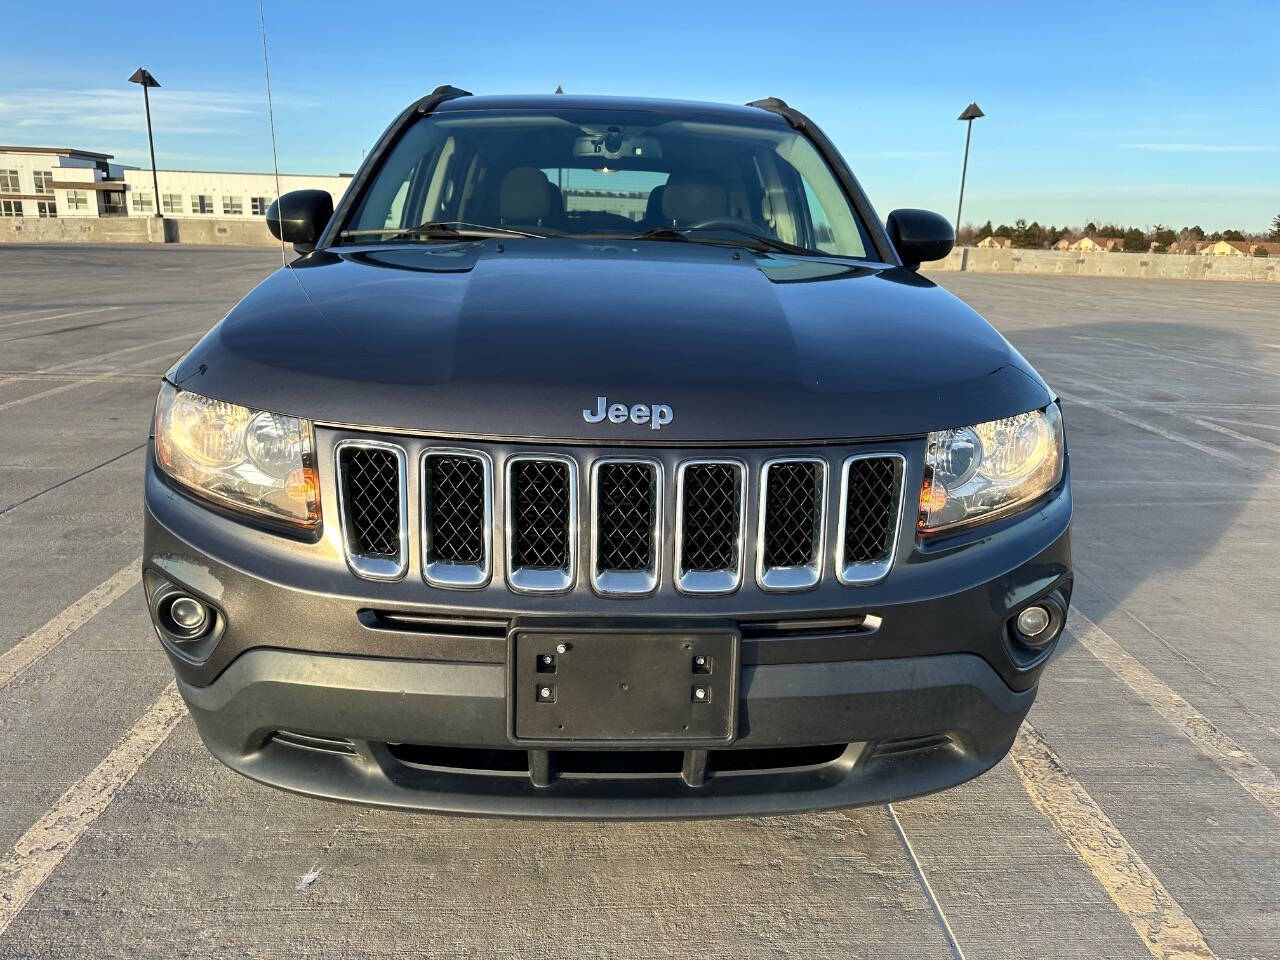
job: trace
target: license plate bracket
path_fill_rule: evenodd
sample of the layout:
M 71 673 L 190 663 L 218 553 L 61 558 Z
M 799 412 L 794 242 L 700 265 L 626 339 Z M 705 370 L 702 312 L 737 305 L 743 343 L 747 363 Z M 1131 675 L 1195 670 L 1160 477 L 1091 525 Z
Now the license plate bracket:
M 677 748 L 729 744 L 736 736 L 740 637 L 736 629 L 708 630 L 592 630 L 516 626 L 508 636 L 508 714 L 510 739 L 523 744 L 580 745 Z

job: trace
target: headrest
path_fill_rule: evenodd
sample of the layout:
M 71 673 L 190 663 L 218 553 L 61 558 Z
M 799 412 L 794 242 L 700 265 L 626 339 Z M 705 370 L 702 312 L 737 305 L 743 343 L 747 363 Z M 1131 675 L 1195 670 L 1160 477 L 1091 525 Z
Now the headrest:
M 672 175 L 667 182 L 661 198 L 661 205 L 664 221 L 688 224 L 725 217 L 727 213 L 727 192 L 724 186 L 708 177 L 701 177 Z
M 500 187 L 499 214 L 502 222 L 529 225 L 537 225 L 548 216 L 551 208 L 551 186 L 545 175 L 538 169 L 530 167 L 520 167 L 511 170 L 505 176 Z

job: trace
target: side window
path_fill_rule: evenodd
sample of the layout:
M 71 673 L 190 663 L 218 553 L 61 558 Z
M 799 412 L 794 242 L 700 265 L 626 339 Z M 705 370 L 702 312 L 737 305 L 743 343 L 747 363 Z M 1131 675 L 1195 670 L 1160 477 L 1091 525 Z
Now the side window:
M 812 246 L 816 249 L 830 253 L 836 252 L 838 248 L 835 243 L 835 233 L 825 210 L 818 201 L 811 186 L 808 181 L 802 181 L 805 200 L 813 233 Z

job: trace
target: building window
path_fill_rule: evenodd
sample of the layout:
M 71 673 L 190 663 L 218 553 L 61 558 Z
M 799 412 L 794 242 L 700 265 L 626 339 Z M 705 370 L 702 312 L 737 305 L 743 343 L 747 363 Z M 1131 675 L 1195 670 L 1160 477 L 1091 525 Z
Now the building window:
M 132 195 L 132 202 L 134 213 L 151 213 L 153 210 L 153 196 L 148 192 L 143 192 L 135 191 Z
M 10 169 L 8 170 L 0 170 L 0 193 L 21 193 L 18 174 L 17 169 Z
M 222 196 L 222 215 L 243 216 L 243 201 L 241 197 L 229 196 Z
M 45 194 L 52 195 L 54 191 L 52 186 L 53 176 L 51 171 L 45 170 L 37 170 L 33 171 L 34 183 L 34 192 L 37 194 Z
M 162 194 L 162 208 L 165 213 L 174 214 L 180 214 L 183 212 L 182 207 L 182 195 L 178 194 Z
M 213 200 L 212 196 L 208 195 L 193 195 L 191 202 L 191 212 L 197 214 L 214 214 Z
M 251 197 L 251 213 L 255 216 L 265 216 L 271 201 L 269 197 Z
M 49 201 L 37 201 L 38 218 L 57 218 L 56 202 L 51 200 Z
M 0 216 L 7 217 L 16 217 L 20 218 L 24 216 L 22 201 L 16 200 L 4 200 L 0 202 Z
M 68 209 L 79 210 L 87 209 L 88 204 L 88 197 L 86 191 L 72 190 L 66 191 L 66 201 Z

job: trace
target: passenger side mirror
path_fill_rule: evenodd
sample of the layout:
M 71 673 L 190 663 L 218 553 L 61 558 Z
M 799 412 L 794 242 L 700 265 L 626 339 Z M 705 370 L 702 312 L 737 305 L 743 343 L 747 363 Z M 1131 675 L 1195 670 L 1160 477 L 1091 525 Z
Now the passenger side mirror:
M 269 230 L 276 238 L 293 244 L 299 252 L 311 252 L 333 214 L 333 197 L 325 190 L 305 189 L 290 192 L 282 195 L 270 205 L 266 215 Z
M 921 263 L 942 259 L 952 250 L 955 242 L 955 235 L 952 225 L 941 215 L 921 209 L 900 209 L 892 212 L 887 219 L 886 226 L 890 239 L 906 267 L 915 270 Z

